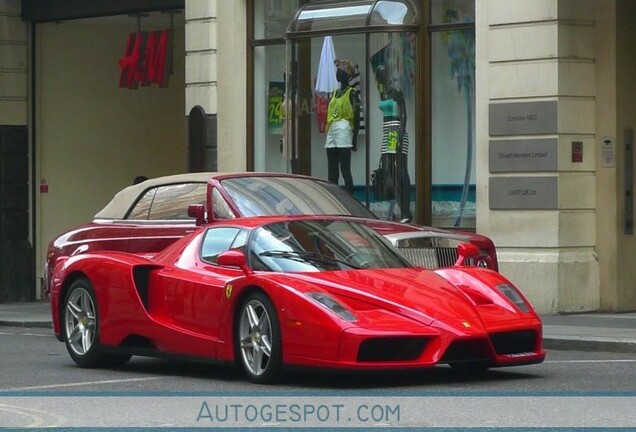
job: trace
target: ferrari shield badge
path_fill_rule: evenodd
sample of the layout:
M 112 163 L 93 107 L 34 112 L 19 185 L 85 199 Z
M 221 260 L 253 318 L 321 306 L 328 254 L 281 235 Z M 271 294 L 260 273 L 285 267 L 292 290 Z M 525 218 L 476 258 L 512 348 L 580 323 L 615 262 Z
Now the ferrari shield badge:
M 466 328 L 471 328 L 471 324 L 467 321 L 463 321 L 463 326 Z
M 233 286 L 231 284 L 227 284 L 225 288 L 225 290 L 226 298 L 229 299 L 231 297 L 233 289 Z

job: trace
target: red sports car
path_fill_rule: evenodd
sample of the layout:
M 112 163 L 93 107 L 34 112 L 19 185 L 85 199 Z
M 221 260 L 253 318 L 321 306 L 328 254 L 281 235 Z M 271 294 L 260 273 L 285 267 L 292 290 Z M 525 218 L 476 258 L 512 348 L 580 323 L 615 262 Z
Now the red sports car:
M 457 265 L 432 271 L 411 265 L 366 219 L 302 215 L 241 218 L 220 221 L 200 227 L 157 254 L 136 254 L 112 251 L 96 251 L 58 259 L 54 270 L 51 299 L 54 333 L 64 342 L 72 359 L 82 367 L 123 364 L 133 355 L 169 356 L 240 365 L 253 382 L 275 382 L 285 365 L 352 370 L 378 370 L 428 368 L 444 362 L 465 371 L 543 362 L 542 323 L 530 304 L 514 285 L 500 274 L 489 269 L 465 265 L 481 254 L 475 244 L 460 244 Z
M 368 209 L 352 196 L 334 184 L 317 178 L 299 175 L 275 173 L 208 173 L 183 174 L 156 178 L 123 189 L 97 214 L 92 222 L 69 230 L 50 242 L 48 247 L 43 280 L 43 292 L 50 292 L 51 271 L 57 258 L 98 250 L 114 250 L 137 253 L 142 252 L 157 252 L 196 228 L 196 220 L 189 215 L 188 207 L 198 207 L 198 222 L 212 224 L 224 220 L 247 216 L 310 214 L 315 215 L 342 215 L 375 219 L 368 222 L 374 229 L 383 234 L 414 264 L 430 268 L 438 268 L 452 265 L 456 260 L 456 246 L 462 242 L 473 242 L 481 251 L 479 265 L 498 270 L 495 246 L 489 238 L 473 233 L 451 232 L 427 227 L 387 222 L 377 219 Z

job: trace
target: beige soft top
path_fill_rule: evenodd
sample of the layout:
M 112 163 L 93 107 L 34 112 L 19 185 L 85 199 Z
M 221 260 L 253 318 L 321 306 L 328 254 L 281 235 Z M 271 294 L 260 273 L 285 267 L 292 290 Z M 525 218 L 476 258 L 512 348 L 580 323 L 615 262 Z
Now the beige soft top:
M 95 215 L 95 219 L 123 219 L 126 213 L 135 199 L 145 190 L 152 187 L 169 184 L 184 183 L 205 183 L 210 179 L 218 176 L 230 174 L 231 173 L 203 172 L 181 174 L 152 178 L 140 183 L 129 186 L 118 192 L 106 206 Z

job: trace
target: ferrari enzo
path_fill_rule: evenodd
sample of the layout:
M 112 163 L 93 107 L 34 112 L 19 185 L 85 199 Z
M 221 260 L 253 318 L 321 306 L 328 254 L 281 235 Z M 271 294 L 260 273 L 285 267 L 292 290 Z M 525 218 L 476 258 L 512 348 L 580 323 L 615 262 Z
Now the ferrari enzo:
M 473 265 L 480 254 L 479 248 L 469 243 L 459 244 L 457 265 L 433 271 L 414 266 L 361 218 L 299 215 L 239 218 L 203 225 L 156 254 L 137 254 L 118 251 L 95 251 L 58 259 L 53 270 L 51 300 L 54 333 L 64 343 L 71 358 L 81 367 L 125 364 L 132 355 L 170 357 L 240 365 L 250 380 L 261 383 L 275 382 L 287 366 L 351 370 L 380 370 L 430 368 L 442 363 L 466 371 L 543 362 L 542 323 L 525 296 L 500 273 Z

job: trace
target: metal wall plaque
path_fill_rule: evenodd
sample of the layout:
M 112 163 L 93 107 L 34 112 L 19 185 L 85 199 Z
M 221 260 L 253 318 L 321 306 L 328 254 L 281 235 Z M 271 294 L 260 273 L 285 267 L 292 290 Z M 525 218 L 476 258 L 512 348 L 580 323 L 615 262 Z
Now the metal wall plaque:
M 558 120 L 557 115 L 557 101 L 541 101 L 539 102 L 507 103 L 493 103 L 489 105 L 489 132 L 490 136 L 506 135 L 529 134 L 548 134 L 557 133 Z
M 490 209 L 558 209 L 558 177 L 491 177 L 489 180 L 489 193 Z
M 490 172 L 527 172 L 550 171 L 557 171 L 558 167 L 558 139 L 526 139 L 524 140 L 502 140 L 498 141 L 492 140 L 489 143 L 489 166 Z

